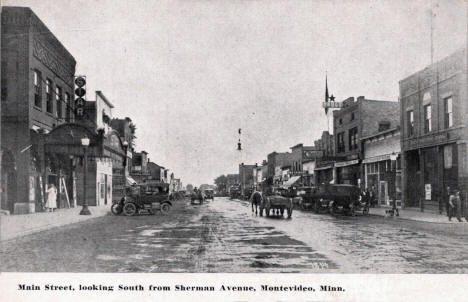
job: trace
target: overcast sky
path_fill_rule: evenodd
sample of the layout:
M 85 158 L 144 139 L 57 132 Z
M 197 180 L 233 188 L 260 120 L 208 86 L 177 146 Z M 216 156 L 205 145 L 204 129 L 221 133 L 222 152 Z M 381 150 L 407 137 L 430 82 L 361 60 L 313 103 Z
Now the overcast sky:
M 326 119 L 320 104 L 324 98 L 325 72 L 328 71 L 329 90 L 338 100 L 362 95 L 372 99 L 398 100 L 398 81 L 430 63 L 430 0 L 354 1 L 273 1 L 231 1 L 79 0 L 53 0 L 29 1 L 2 0 L 4 5 L 30 6 L 34 11 L 72 54 L 77 62 L 77 74 L 87 75 L 89 91 L 100 90 L 115 104 L 114 117 L 131 117 L 137 126 L 137 151 L 146 150 L 152 161 L 170 168 L 185 183 L 211 183 L 219 174 L 236 173 L 238 162 L 259 163 L 272 151 L 286 151 L 297 143 L 312 144 L 326 128 Z M 435 59 L 440 59 L 466 44 L 466 3 L 461 0 L 432 1 L 435 7 L 434 34 Z M 236 152 L 238 128 L 242 128 L 243 155 Z

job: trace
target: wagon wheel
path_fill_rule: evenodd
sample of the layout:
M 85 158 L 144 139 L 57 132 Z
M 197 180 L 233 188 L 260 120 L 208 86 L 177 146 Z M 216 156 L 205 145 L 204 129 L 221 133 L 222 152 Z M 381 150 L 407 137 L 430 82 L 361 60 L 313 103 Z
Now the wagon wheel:
M 171 209 L 171 205 L 170 204 L 166 202 L 167 203 L 163 203 L 161 206 L 161 210 L 160 208 L 162 214 L 166 214 L 169 213 L 170 209 Z
M 123 213 L 127 216 L 134 216 L 136 214 L 137 210 L 137 208 L 135 204 L 133 203 L 126 203 L 123 208 Z

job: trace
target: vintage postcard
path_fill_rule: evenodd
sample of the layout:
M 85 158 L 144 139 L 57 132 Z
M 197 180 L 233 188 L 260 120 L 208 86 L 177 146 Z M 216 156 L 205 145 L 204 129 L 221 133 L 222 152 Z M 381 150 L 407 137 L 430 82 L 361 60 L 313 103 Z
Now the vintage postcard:
M 333 301 L 464 300 L 468 268 L 468 2 L 461 0 L 289 0 L 41 0 L 0 0 L 1 31 L 0 271 L 1 287 L 9 301 L 49 300 L 58 295 L 65 299 L 208 301 Z

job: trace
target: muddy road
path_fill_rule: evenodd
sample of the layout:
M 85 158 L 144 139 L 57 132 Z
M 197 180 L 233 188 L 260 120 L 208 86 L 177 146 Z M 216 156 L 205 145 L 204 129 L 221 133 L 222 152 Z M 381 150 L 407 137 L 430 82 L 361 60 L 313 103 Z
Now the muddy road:
M 67 272 L 256 272 L 346 273 L 468 272 L 468 257 L 465 252 L 466 237 L 458 236 L 450 237 L 443 233 L 430 232 L 409 222 L 397 223 L 385 221 L 382 217 L 351 217 L 320 215 L 295 210 L 292 219 L 277 217 L 259 217 L 252 213 L 247 202 L 217 197 L 214 201 L 201 205 L 191 206 L 188 201 L 179 201 L 168 215 L 142 215 L 131 217 L 109 215 L 91 220 L 30 235 L 11 241 L 2 243 L 2 271 Z

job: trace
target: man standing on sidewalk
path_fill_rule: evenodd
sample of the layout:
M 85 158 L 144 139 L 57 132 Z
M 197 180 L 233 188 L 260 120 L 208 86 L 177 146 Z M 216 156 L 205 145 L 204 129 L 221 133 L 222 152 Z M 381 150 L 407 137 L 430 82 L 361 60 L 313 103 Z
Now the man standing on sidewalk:
M 461 203 L 460 194 L 459 190 L 455 189 L 453 193 L 450 197 L 449 202 L 450 212 L 449 217 L 449 221 L 451 221 L 452 216 L 456 216 L 459 222 L 462 222 L 461 217 Z

